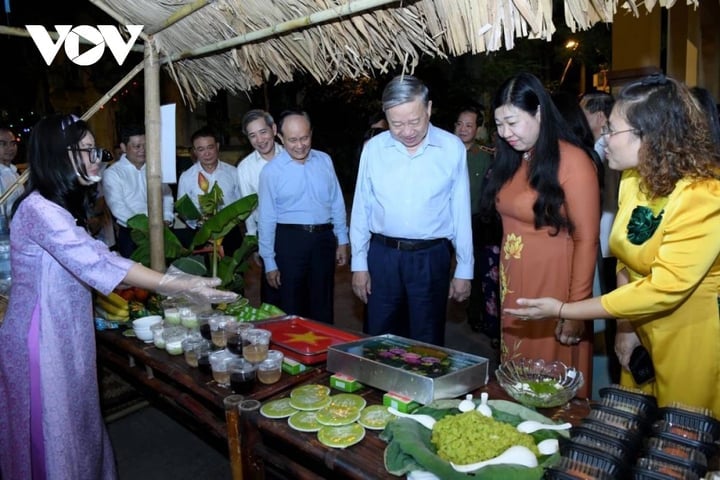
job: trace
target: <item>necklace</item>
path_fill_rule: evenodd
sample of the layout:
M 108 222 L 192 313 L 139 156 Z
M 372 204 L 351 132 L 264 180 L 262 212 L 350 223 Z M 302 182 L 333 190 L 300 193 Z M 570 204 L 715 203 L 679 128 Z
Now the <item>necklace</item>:
M 527 151 L 522 154 L 522 159 L 525 161 L 529 162 L 531 158 L 531 152 L 529 151 Z

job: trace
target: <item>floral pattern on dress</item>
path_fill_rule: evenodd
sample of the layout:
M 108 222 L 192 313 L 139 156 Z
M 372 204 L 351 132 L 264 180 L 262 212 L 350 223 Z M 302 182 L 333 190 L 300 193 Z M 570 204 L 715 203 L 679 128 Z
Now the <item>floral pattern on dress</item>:
M 508 233 L 503 246 L 503 259 L 506 261 L 501 261 L 499 270 L 500 278 L 500 302 L 502 305 L 508 292 L 513 294 L 513 290 L 509 290 L 509 283 L 507 273 L 511 259 L 521 259 L 523 247 L 524 247 L 522 236 L 511 233 Z

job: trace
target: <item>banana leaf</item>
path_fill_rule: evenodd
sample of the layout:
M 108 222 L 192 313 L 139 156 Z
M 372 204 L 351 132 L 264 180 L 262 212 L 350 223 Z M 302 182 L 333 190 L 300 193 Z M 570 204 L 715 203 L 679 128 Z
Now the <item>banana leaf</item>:
M 131 259 L 149 267 L 150 263 L 149 221 L 146 214 L 137 214 L 127 220 L 127 225 L 131 230 L 131 237 L 137 248 L 131 255 Z M 164 246 L 166 259 L 173 259 L 187 255 L 191 252 L 184 247 L 172 231 L 166 226 L 164 226 Z
M 174 207 L 179 216 L 185 220 L 197 220 L 201 218 L 202 214 L 194 204 L 187 194 L 185 194 L 175 203 Z
M 179 258 L 173 261 L 172 265 L 186 273 L 194 275 L 203 276 L 207 275 L 207 269 L 204 262 L 203 258 L 199 256 L 188 256 Z
M 559 453 L 538 458 L 539 466 L 533 468 L 511 465 L 490 465 L 469 474 L 456 472 L 448 462 L 439 457 L 431 440 L 431 431 L 410 418 L 397 418 L 389 422 L 379 437 L 389 443 L 384 453 L 385 467 L 393 475 L 401 476 L 413 471 L 430 471 L 443 480 L 541 480 L 545 467 L 555 464 L 559 459 Z M 534 420 L 552 423 L 552 421 L 535 411 L 515 403 L 501 400 L 490 400 L 488 403 L 493 411 L 493 417 L 497 420 L 516 425 L 525 420 Z M 460 400 L 439 400 L 425 407 L 419 408 L 413 412 L 431 415 L 438 420 L 447 415 L 458 414 L 457 406 Z M 552 431 L 540 431 L 532 434 L 536 443 L 547 438 L 556 438 L 562 434 Z
M 199 195 L 198 198 L 201 213 L 206 216 L 210 216 L 214 215 L 218 208 L 218 206 L 223 203 L 224 193 L 216 181 L 209 193 Z
M 218 265 L 217 274 L 222 281 L 221 286 L 230 289 L 234 291 L 238 291 L 244 287 L 244 274 L 249 268 L 248 259 L 253 252 L 257 250 L 258 241 L 256 236 L 246 235 L 240 247 L 231 255 L 226 256 L 221 259 Z
M 205 244 L 211 239 L 216 239 L 225 237 L 230 230 L 245 220 L 252 212 L 257 204 L 257 194 L 251 194 L 232 203 L 204 222 L 202 226 L 195 235 L 192 240 L 191 249 L 194 249 Z

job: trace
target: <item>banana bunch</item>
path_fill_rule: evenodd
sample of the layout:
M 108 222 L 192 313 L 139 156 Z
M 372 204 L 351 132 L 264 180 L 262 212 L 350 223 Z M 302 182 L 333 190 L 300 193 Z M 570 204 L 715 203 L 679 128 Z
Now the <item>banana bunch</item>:
M 115 292 L 111 292 L 108 296 L 96 291 L 95 304 L 95 308 L 96 312 L 107 320 L 121 323 L 129 321 L 129 306 L 128 301 L 123 298 Z

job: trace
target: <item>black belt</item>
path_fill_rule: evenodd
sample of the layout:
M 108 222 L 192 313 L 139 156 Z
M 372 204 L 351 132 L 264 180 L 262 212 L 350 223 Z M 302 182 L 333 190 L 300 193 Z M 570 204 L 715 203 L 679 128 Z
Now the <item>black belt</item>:
M 372 233 L 372 240 L 391 248 L 403 251 L 415 251 L 425 249 L 439 244 L 447 240 L 443 238 L 424 240 L 417 240 L 389 237 L 376 233 Z
M 300 230 L 311 233 L 322 232 L 328 231 L 333 229 L 333 223 L 327 223 L 325 224 L 277 224 L 278 227 L 282 227 L 296 230 Z

